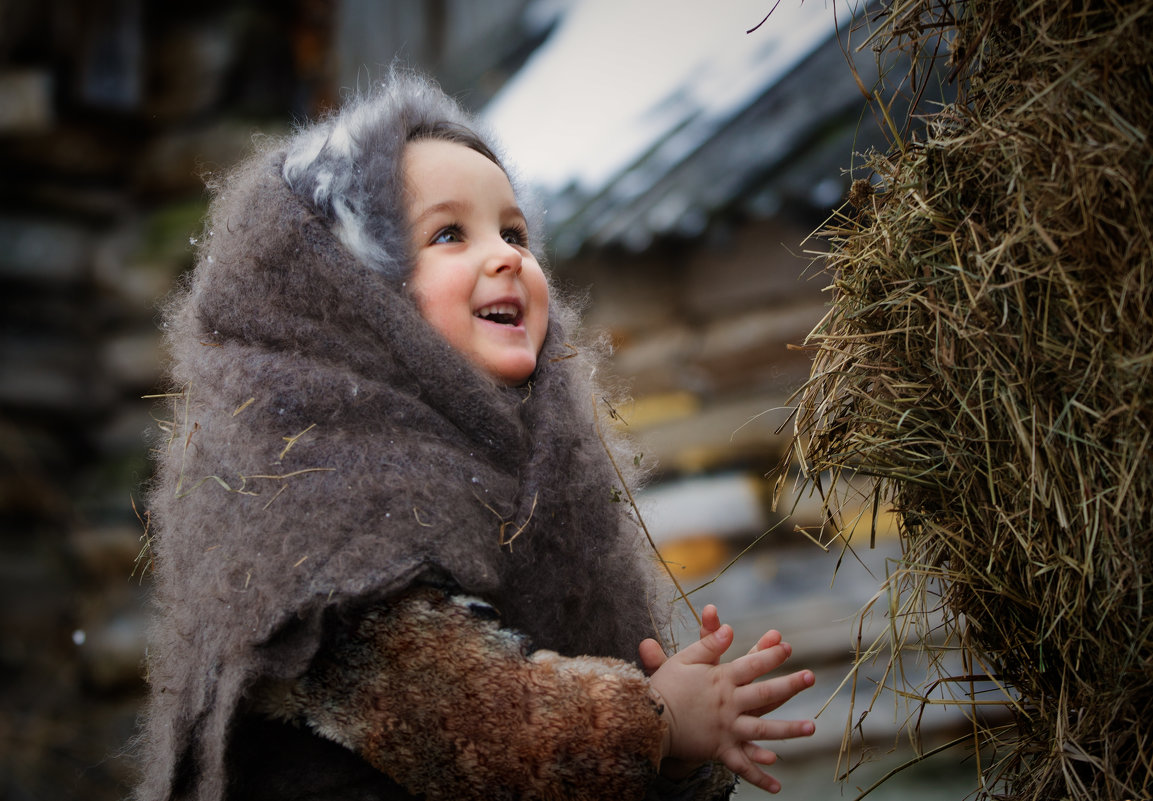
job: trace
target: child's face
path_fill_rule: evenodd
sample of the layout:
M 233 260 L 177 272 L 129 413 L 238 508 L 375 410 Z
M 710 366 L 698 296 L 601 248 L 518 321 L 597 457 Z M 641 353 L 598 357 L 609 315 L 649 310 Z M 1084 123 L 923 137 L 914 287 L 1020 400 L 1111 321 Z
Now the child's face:
M 461 144 L 431 139 L 408 143 L 404 158 L 407 211 L 416 263 L 410 281 L 421 314 L 450 344 L 501 382 L 511 385 L 522 384 L 532 374 L 548 327 L 548 287 L 542 268 L 528 249 L 526 223 L 504 170 L 483 155 Z

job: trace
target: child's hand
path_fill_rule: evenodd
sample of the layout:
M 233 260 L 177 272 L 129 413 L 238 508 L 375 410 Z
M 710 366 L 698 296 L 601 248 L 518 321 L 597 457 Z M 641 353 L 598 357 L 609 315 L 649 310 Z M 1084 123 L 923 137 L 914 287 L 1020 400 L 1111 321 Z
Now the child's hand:
M 813 734 L 813 722 L 764 720 L 759 717 L 772 711 L 815 681 L 812 673 L 807 670 L 753 684 L 755 680 L 780 666 L 792 652 L 776 630 L 765 633 L 747 655 L 722 665 L 719 660 L 733 642 L 732 627 L 721 625 L 714 606 L 704 609 L 700 640 L 667 660 L 656 641 L 646 640 L 640 647 L 642 663 L 652 672 L 651 683 L 664 702 L 669 726 L 663 751 L 666 757 L 690 763 L 719 760 L 747 781 L 769 792 L 778 792 L 781 784 L 756 766 L 774 764 L 776 754 L 755 744 L 755 740 L 792 738 Z
M 643 668 L 650 677 L 668 658 L 664 651 L 654 639 L 648 639 L 641 643 L 639 650 Z M 701 619 L 700 637 L 703 639 L 719 629 L 720 623 L 718 611 L 715 605 L 709 604 L 703 608 Z M 771 630 L 763 635 L 758 642 L 749 650 L 750 654 L 773 646 L 781 642 L 781 637 L 779 631 Z M 786 647 L 791 655 L 791 647 L 785 642 Z

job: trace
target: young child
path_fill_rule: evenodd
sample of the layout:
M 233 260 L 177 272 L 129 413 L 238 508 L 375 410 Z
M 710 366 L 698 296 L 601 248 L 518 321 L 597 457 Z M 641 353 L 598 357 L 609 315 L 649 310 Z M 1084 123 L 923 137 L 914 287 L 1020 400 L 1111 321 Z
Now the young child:
M 374 94 L 250 158 L 217 187 L 196 270 L 170 310 L 166 325 L 176 397 L 151 499 L 158 608 L 149 655 L 150 702 L 143 735 L 142 799 L 724 799 L 739 776 L 774 793 L 780 785 L 760 768 L 776 758 L 753 741 L 809 735 L 813 723 L 761 719 L 814 680 L 809 671 L 752 683 L 784 662 L 791 652 L 774 630 L 747 654 L 722 665 L 733 631 L 706 607 L 700 641 L 667 658 L 660 643 L 668 597 L 614 489 L 619 486 L 596 425 L 589 350 L 574 345 L 574 312 L 549 288 L 530 223 L 506 170 L 472 120 L 428 81 L 398 71 Z

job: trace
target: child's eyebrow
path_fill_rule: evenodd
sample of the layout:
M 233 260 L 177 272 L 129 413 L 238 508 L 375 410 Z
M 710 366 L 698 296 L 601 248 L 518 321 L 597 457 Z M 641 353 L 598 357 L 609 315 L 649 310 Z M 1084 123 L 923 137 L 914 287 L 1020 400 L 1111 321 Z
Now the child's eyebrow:
M 446 213 L 452 215 L 459 215 L 471 210 L 472 204 L 467 201 L 452 199 L 436 203 L 424 209 L 411 220 L 414 226 L 419 224 L 428 218 L 441 213 Z M 501 217 L 510 216 L 515 216 L 523 220 L 528 220 L 522 209 L 517 204 L 511 204 L 501 209 Z
M 414 224 L 419 223 L 429 217 L 442 213 L 447 213 L 455 215 L 467 210 L 470 204 L 454 200 L 450 200 L 433 204 L 422 210 L 413 220 Z

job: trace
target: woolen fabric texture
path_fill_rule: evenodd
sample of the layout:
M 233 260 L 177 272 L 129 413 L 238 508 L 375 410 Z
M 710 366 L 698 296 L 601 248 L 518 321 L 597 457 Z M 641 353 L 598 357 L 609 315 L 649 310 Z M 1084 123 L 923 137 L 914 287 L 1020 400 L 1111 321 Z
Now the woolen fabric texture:
M 150 496 L 156 611 L 147 663 L 151 692 L 142 738 L 141 799 L 222 799 L 229 790 L 229 758 L 247 691 L 260 679 L 296 679 L 310 667 L 334 610 L 363 608 L 423 581 L 447 582 L 492 603 L 506 625 L 527 634 L 534 646 L 569 655 L 605 655 L 635 662 L 638 643 L 663 628 L 665 595 L 624 505 L 613 500 L 618 483 L 594 424 L 595 398 L 588 350 L 574 346 L 573 314 L 555 297 L 538 368 L 525 387 L 503 387 L 475 368 L 422 319 L 405 284 L 410 262 L 402 196 L 401 154 L 411 126 L 441 119 L 474 124 L 434 86 L 412 76 L 394 75 L 383 89 L 284 142 L 272 142 L 217 185 L 196 268 L 166 316 L 173 391 L 170 431 L 158 448 L 158 472 Z

